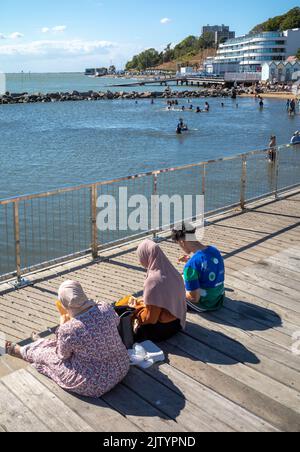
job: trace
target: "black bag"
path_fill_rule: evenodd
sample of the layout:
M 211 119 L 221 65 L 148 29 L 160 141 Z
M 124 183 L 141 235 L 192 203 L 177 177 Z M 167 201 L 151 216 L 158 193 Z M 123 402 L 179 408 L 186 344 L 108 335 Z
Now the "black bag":
M 120 324 L 118 328 L 119 332 L 119 333 L 124 344 L 127 349 L 131 349 L 135 343 L 134 336 L 132 321 L 133 316 L 136 310 L 127 306 L 121 307 L 117 307 L 115 306 L 114 308 L 120 319 Z

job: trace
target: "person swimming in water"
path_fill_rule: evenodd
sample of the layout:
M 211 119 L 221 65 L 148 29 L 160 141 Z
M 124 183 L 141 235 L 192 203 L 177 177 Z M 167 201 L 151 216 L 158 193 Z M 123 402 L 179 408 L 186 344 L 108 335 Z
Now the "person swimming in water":
M 201 111 L 200 107 L 197 107 L 196 112 L 197 113 L 201 113 Z
M 208 102 L 206 102 L 205 105 L 205 112 L 209 112 L 210 110 L 210 106 Z

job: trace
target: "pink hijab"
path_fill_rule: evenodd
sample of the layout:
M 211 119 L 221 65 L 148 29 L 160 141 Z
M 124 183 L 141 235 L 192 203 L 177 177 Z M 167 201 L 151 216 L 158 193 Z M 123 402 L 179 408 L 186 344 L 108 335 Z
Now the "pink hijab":
M 183 280 L 181 276 L 173 266 L 158 245 L 150 240 L 146 240 L 138 247 L 138 256 L 143 267 L 148 270 L 147 277 L 144 287 L 144 303 L 148 306 L 155 306 L 166 310 L 179 320 L 183 329 L 185 328 L 186 324 L 187 305 L 186 304 L 186 293 Z

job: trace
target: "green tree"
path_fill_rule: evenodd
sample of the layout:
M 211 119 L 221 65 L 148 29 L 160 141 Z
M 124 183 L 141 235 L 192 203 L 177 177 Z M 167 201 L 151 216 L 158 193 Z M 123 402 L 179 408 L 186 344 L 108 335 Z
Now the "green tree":
M 271 18 L 261 24 L 257 25 L 252 31 L 252 33 L 266 32 L 277 31 L 284 31 L 288 29 L 299 28 L 300 26 L 300 7 L 295 7 L 289 11 L 285 14 Z
M 161 55 L 158 51 L 153 48 L 144 51 L 138 55 L 134 56 L 132 60 L 126 64 L 126 70 L 135 70 L 142 71 L 155 66 L 161 63 L 162 61 Z

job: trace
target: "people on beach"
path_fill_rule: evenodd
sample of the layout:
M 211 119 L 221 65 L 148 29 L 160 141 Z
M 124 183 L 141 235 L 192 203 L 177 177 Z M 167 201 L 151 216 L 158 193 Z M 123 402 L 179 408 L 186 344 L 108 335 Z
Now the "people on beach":
M 61 317 L 61 325 L 57 330 L 55 339 L 43 339 L 24 347 L 7 343 L 6 348 L 8 353 L 29 363 L 39 372 L 51 379 L 63 389 L 82 396 L 98 398 L 111 390 L 126 377 L 129 371 L 130 363 L 127 351 L 118 332 L 119 318 L 110 305 L 103 303 L 98 304 L 87 297 L 79 283 L 72 281 L 67 281 L 60 286 L 58 297 L 65 313 Z
M 179 332 L 185 329 L 187 308 L 185 298 L 185 290 L 183 280 L 181 276 L 173 266 L 163 252 L 159 246 L 150 240 L 146 240 L 138 248 L 138 256 L 141 264 L 147 271 L 146 281 L 144 285 L 143 302 L 133 302 L 130 306 L 135 308 L 134 321 L 135 341 L 142 342 L 146 340 L 151 340 L 155 342 L 160 342 L 170 338 Z
M 291 143 L 292 145 L 296 145 L 300 144 L 300 131 L 296 131 L 293 135 L 293 137 L 291 139 Z
M 275 135 L 272 135 L 270 139 L 269 146 L 269 158 L 270 162 L 274 162 L 276 161 L 277 147 L 277 139 Z
M 196 233 L 196 228 L 190 225 L 183 224 L 172 231 L 172 238 L 174 242 L 178 244 L 185 254 L 185 256 L 179 260 L 186 263 L 184 270 L 184 278 L 186 290 L 186 296 L 188 307 L 198 312 L 202 312 L 219 310 L 223 305 L 225 298 L 225 289 L 224 285 L 225 279 L 225 270 L 224 261 L 219 250 L 212 246 L 207 246 L 197 240 Z

